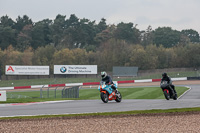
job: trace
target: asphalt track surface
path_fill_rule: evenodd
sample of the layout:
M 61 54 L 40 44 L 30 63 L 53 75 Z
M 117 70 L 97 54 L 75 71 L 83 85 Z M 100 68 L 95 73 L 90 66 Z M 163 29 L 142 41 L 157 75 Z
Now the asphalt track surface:
M 114 101 L 110 101 L 106 104 L 101 101 L 100 99 L 98 100 L 72 100 L 57 102 L 38 103 L 18 104 L 0 104 L 0 117 L 4 117 L 23 116 L 46 115 L 65 114 L 73 114 L 86 113 L 107 112 L 129 111 L 134 110 L 142 110 L 163 109 L 181 108 L 200 107 L 200 85 L 190 85 L 191 89 L 181 97 L 177 100 L 170 100 L 168 101 L 164 99 L 148 100 L 150 99 L 138 100 L 135 99 L 131 100 L 127 100 L 123 99 L 121 103 L 117 103 Z

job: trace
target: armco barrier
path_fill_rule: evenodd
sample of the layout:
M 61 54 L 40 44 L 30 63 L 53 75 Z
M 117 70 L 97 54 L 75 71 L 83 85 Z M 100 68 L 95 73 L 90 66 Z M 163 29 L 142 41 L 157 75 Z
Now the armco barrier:
M 160 82 L 162 80 L 160 79 L 152 79 L 152 82 Z
M 47 85 L 42 86 L 44 85 L 35 85 L 31 86 L 32 89 L 36 88 L 40 88 L 45 87 L 45 88 L 49 86 Z
M 172 81 L 176 81 L 187 80 L 187 77 L 182 77 L 178 78 L 171 78 Z
M 148 82 L 152 82 L 152 79 L 144 79 L 142 80 L 135 80 L 135 83 L 141 83 Z
M 42 85 L 25 86 L 9 87 L 0 87 L 0 90 L 15 89 L 28 89 L 32 88 L 30 89 L 45 87 L 43 88 L 52 87 L 58 87 L 69 86 L 67 87 L 74 86 L 82 86 L 95 85 L 99 85 L 99 82 L 87 82 L 85 83 L 74 83 L 58 84 Z M 160 79 L 145 79 L 141 80 L 135 80 L 119 81 L 114 81 L 117 82 L 118 84 L 129 83 L 138 83 L 153 82 L 159 82 L 162 80 Z M 172 78 L 172 81 L 190 80 L 200 80 L 200 77 L 182 77 L 178 78 Z
M 134 83 L 136 81 L 132 80 L 127 80 L 129 81 L 117 81 L 118 84 L 125 83 Z
M 64 85 L 66 86 L 83 86 L 83 83 L 68 83 L 66 84 Z
M 3 90 L 11 90 L 15 88 L 13 87 L 1 87 L 0 90 L 2 89 Z
M 14 89 L 28 89 L 32 87 L 30 86 L 16 86 L 18 87 L 14 87 Z
M 88 85 L 99 85 L 101 83 L 99 82 L 86 82 L 88 83 L 84 83 L 82 84 L 87 86 Z
M 64 87 L 66 85 L 64 84 L 51 84 L 47 86 L 51 87 Z
M 200 77 L 187 77 L 187 80 L 200 80 Z

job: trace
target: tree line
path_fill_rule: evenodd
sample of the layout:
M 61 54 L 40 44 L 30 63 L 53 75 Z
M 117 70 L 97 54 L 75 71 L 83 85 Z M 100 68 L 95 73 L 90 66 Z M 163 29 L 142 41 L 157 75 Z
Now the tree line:
M 15 21 L 8 17 L 7 15 L 0 18 L 0 47 L 2 50 L 6 49 L 10 44 L 16 49 L 23 52 L 26 48 L 31 47 L 34 49 L 44 46 L 48 45 L 52 45 L 58 49 L 67 48 L 71 49 L 76 48 L 83 48 L 89 51 L 98 49 L 101 44 L 111 39 L 116 39 L 123 40 L 131 44 L 140 44 L 144 46 L 151 44 L 162 45 L 167 48 L 172 47 L 176 45 L 181 44 L 185 45 L 189 42 L 195 43 L 199 43 L 200 41 L 199 33 L 192 29 L 187 29 L 180 31 L 174 30 L 170 27 L 159 27 L 153 31 L 151 26 L 147 27 L 147 30 L 141 32 L 137 27 L 137 25 L 130 22 L 126 23 L 122 22 L 116 25 L 113 24 L 109 25 L 106 23 L 106 19 L 102 18 L 100 22 L 91 21 L 85 18 L 79 19 L 74 13 L 68 18 L 63 15 L 57 15 L 54 20 L 47 19 L 41 20 L 43 21 L 33 22 L 26 14 L 22 17 L 18 16 L 18 17 Z
M 185 29 L 181 31 L 174 30 L 170 27 L 159 27 L 154 30 L 153 31 L 151 25 L 144 31 L 139 30 L 136 24 L 122 22 L 116 25 L 106 23 L 106 19 L 102 18 L 98 23 L 85 18 L 78 18 L 74 13 L 68 18 L 63 15 L 58 14 L 54 20 L 46 19 L 34 23 L 27 15 L 21 17 L 19 16 L 15 21 L 10 18 L 7 15 L 0 18 L 0 63 L 3 74 L 5 65 L 50 65 L 52 70 L 54 64 L 60 65 L 64 64 L 75 65 L 80 65 L 93 64 L 98 65 L 98 70 L 112 70 L 112 66 L 137 66 L 141 69 L 172 68 L 170 67 L 199 67 L 200 63 L 199 59 L 200 57 L 200 40 L 199 33 L 192 29 Z
M 132 45 L 122 40 L 111 39 L 100 46 L 100 48 L 95 51 L 88 51 L 82 48 L 73 48 L 75 49 L 64 48 L 60 50 L 56 49 L 54 46 L 50 45 L 39 47 L 35 50 L 31 47 L 26 48 L 23 52 L 18 50 L 14 49 L 12 45 L 5 49 L 0 51 L 0 61 L 2 72 L 4 72 L 5 65 L 49 65 L 52 73 L 53 73 L 53 65 L 88 65 L 86 64 L 94 65 L 98 65 L 98 71 L 106 70 L 107 71 L 112 71 L 112 66 L 137 66 L 141 69 L 145 70 L 146 69 L 176 68 L 188 67 L 192 67 L 197 68 L 200 66 L 200 44 L 189 43 L 185 46 L 181 45 L 168 48 L 163 47 L 162 45 L 158 46 L 151 44 L 147 46 L 143 46 L 139 44 L 135 45 Z

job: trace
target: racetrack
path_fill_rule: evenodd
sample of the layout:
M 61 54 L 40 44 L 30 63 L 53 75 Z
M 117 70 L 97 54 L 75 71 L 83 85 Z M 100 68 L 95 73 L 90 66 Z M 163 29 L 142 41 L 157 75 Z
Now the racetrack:
M 125 100 L 123 99 L 121 103 L 117 103 L 113 101 L 110 102 L 106 104 L 101 101 L 100 99 L 98 100 L 82 100 L 66 101 L 51 103 L 40 103 L 20 104 L 12 105 L 8 104 L 0 105 L 0 117 L 22 116 L 33 115 L 39 115 L 60 114 L 65 114 L 84 113 L 105 112 L 129 111 L 132 110 L 141 110 L 162 109 L 181 108 L 196 107 L 200 107 L 200 85 L 189 85 L 191 86 L 191 90 L 184 95 L 184 96 L 179 99 L 175 101 L 174 100 L 170 100 L 168 101 L 163 99 L 157 100 Z

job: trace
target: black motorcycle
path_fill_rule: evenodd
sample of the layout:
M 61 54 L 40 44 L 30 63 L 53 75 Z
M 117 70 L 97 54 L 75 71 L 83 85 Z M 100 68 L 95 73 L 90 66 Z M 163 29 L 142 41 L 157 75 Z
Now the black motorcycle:
M 171 98 L 175 100 L 177 100 L 177 95 L 174 91 L 174 89 L 166 82 L 168 81 L 162 81 L 160 85 L 161 89 L 162 88 L 164 95 L 167 101 L 168 100 Z

